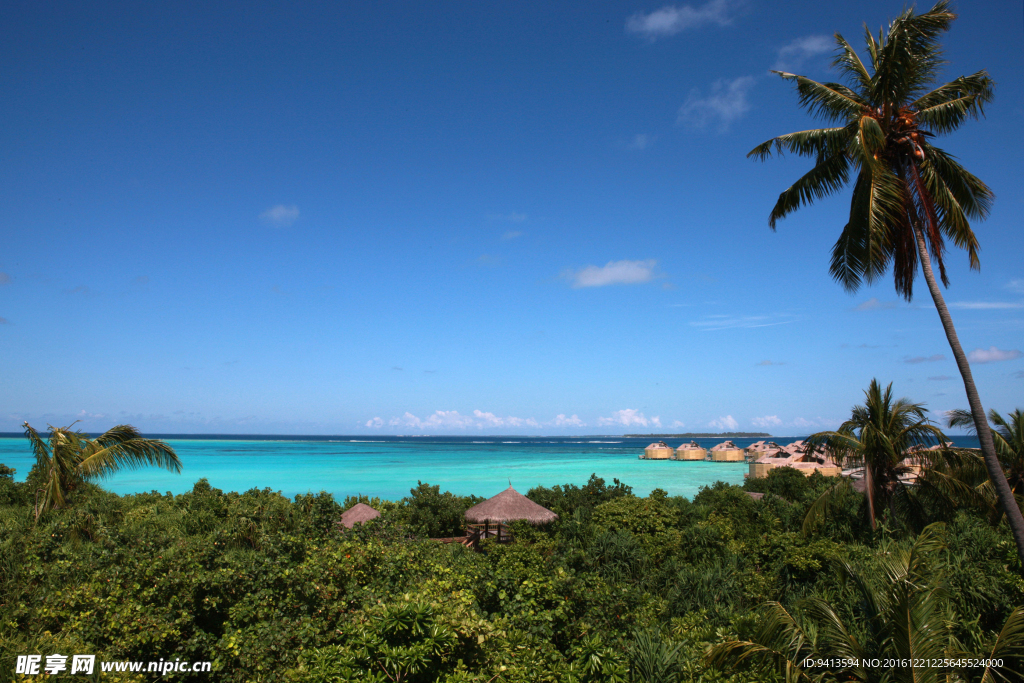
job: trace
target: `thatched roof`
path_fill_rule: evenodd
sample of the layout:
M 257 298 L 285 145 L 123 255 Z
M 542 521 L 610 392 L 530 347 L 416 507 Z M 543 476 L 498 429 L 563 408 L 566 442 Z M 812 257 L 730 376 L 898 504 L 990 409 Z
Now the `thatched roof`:
M 465 514 L 465 519 L 471 523 L 482 523 L 487 522 L 506 523 L 518 520 L 524 520 L 536 525 L 546 524 L 558 519 L 558 515 L 532 501 L 516 491 L 511 486 L 493 497 L 468 509 Z
M 358 503 L 343 513 L 341 517 L 341 523 L 346 527 L 350 529 L 356 524 L 363 523 L 380 516 L 380 512 L 369 506 L 363 503 Z

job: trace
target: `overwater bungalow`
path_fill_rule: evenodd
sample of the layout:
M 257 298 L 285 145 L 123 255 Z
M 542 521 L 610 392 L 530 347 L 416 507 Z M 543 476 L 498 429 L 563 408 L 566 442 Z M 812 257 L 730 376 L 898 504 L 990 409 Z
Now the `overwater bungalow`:
M 773 456 L 782 450 L 782 446 L 773 441 L 760 440 L 750 445 L 745 448 L 746 458 L 750 462 L 766 456 Z
M 706 459 L 707 454 L 707 450 L 702 447 L 694 441 L 678 446 L 675 452 L 674 459 L 684 461 L 702 461 Z
M 675 451 L 663 441 L 661 441 L 652 443 L 645 448 L 644 454 L 640 459 L 670 459 L 674 455 Z
M 825 476 L 839 476 L 842 472 L 842 468 L 830 458 L 820 446 L 812 449 L 802 441 L 796 441 L 777 451 L 759 458 L 750 464 L 748 477 L 755 478 L 767 476 L 769 471 L 777 467 L 790 467 L 799 471 L 808 477 L 816 471 Z
M 743 449 L 735 445 L 730 439 L 713 447 L 710 451 L 712 460 L 718 462 L 741 462 L 745 460 L 745 454 Z
M 380 516 L 380 512 L 370 506 L 363 503 L 358 503 L 341 514 L 341 524 L 350 530 L 357 524 L 363 523 Z

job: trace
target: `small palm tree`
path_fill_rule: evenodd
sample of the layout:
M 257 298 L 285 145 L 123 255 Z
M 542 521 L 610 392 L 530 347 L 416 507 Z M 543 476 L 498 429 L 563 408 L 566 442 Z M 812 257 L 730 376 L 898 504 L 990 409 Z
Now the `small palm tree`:
M 992 433 L 995 449 L 1001 462 L 1008 484 L 1018 502 L 1018 506 L 1024 505 L 1024 411 L 1016 409 L 1005 418 L 995 410 L 989 411 L 989 420 L 992 426 Z M 953 410 L 947 414 L 947 425 L 951 428 L 958 427 L 967 429 L 972 433 L 976 433 L 973 417 L 967 410 Z M 981 493 L 989 500 L 995 499 L 995 492 L 989 480 L 981 484 Z
M 851 418 L 843 423 L 837 431 L 820 432 L 808 437 L 807 442 L 810 446 L 824 445 L 837 461 L 846 468 L 863 467 L 865 490 L 868 500 L 868 515 L 872 530 L 876 529 L 876 512 L 892 505 L 897 497 L 908 497 L 905 488 L 915 468 L 906 463 L 912 447 L 944 442 L 945 438 L 941 431 L 928 420 L 923 404 L 913 403 L 907 398 L 894 399 L 891 382 L 884 390 L 874 378 L 865 392 L 865 403 L 853 408 Z M 849 481 L 844 478 L 824 493 L 810 508 L 805 519 L 805 528 L 811 526 L 828 508 L 832 500 L 842 490 L 849 487 Z
M 933 261 L 943 284 L 949 286 L 943 260 L 946 240 L 967 251 L 971 268 L 979 269 L 978 242 L 967 220 L 987 217 L 994 196 L 989 188 L 931 140 L 958 129 L 968 118 L 983 116 L 983 106 L 993 98 L 993 82 L 984 69 L 932 89 L 943 61 L 939 37 L 955 19 L 947 0 L 942 0 L 922 15 L 908 8 L 876 38 L 866 31 L 868 66 L 842 36 L 836 33 L 837 55 L 833 63 L 848 83 L 821 83 L 797 74 L 777 72 L 782 78 L 795 82 L 801 105 L 813 115 L 834 123 L 833 127 L 789 133 L 764 142 L 747 155 L 762 159 L 785 151 L 814 158 L 815 166 L 780 195 L 768 221 L 773 231 L 778 220 L 805 205 L 841 190 L 856 174 L 848 220 L 833 249 L 830 272 L 849 292 L 878 279 L 892 266 L 897 292 L 910 301 L 919 262 L 962 377 L 987 469 L 1002 508 L 1006 511 L 1020 557 L 1024 562 L 1024 521 L 1000 467 L 973 377 L 933 271 Z
M 707 662 L 716 668 L 727 668 L 748 659 L 774 664 L 788 683 L 827 681 L 905 681 L 937 683 L 950 680 L 978 680 L 989 683 L 1001 680 L 1013 680 L 1024 651 L 1024 606 L 1014 609 L 992 647 L 985 653 L 961 653 L 953 632 L 942 574 L 943 524 L 928 525 L 910 549 L 897 549 L 882 558 L 883 575 L 881 584 L 867 580 L 845 562 L 839 563 L 842 574 L 852 581 L 861 599 L 855 623 L 846 623 L 834 607 L 817 596 L 803 601 L 803 618 L 796 618 L 780 604 L 772 601 L 763 606 L 759 628 L 750 641 L 733 640 L 717 645 L 708 652 Z M 990 658 L 1000 665 L 982 669 L 960 668 L 949 661 L 961 658 Z
M 68 496 L 80 483 L 110 476 L 124 468 L 133 469 L 147 465 L 158 466 L 177 473 L 181 471 L 181 462 L 172 448 L 163 441 L 143 438 L 135 428 L 129 425 L 118 425 L 93 440 L 79 431 L 72 431 L 73 424 L 67 427 L 49 427 L 49 437 L 46 441 L 25 421 L 25 434 L 32 446 L 36 461 L 33 469 L 36 480 L 41 482 L 36 492 L 35 516 L 37 520 L 46 510 L 63 508 L 66 504 Z

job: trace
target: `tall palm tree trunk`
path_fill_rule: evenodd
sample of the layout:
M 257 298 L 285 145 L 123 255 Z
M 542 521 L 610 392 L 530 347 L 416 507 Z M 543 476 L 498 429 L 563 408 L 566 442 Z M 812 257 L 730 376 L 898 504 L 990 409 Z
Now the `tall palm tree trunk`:
M 864 462 L 865 488 L 868 500 L 868 510 L 870 525 L 873 533 L 876 529 L 876 522 L 874 504 L 874 484 L 871 469 L 866 457 Z
M 988 474 L 1011 529 L 1022 564 L 1024 564 L 1024 518 L 1010 488 L 995 450 L 994 443 L 984 410 L 981 403 L 966 356 L 961 346 L 950 315 L 934 276 L 928 251 L 923 232 L 919 222 L 914 220 L 914 230 L 924 276 L 931 294 L 964 383 L 965 389 Z

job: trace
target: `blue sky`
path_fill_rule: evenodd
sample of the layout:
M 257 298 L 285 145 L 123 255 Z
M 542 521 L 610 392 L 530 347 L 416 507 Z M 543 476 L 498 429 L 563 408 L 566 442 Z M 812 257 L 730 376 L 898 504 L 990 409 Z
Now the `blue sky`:
M 767 72 L 779 67 L 827 81 L 833 31 L 860 45 L 864 22 L 875 31 L 902 9 L 894 2 L 832 3 L 699 0 L 691 4 L 629 2 L 63 3 L 8 3 L 0 32 L 5 119 L 0 136 L 0 431 L 72 422 L 95 432 L 126 421 L 149 433 L 544 434 L 754 430 L 789 436 L 838 425 L 874 376 L 935 411 L 967 406 L 958 374 L 922 279 L 910 305 L 897 298 L 890 277 L 851 296 L 827 276 L 829 253 L 848 212 L 848 192 L 801 211 L 769 230 L 766 218 L 778 194 L 809 167 L 804 159 L 751 162 L 745 153 L 771 136 L 813 126 L 788 84 Z M 982 271 L 970 272 L 962 252 L 950 251 L 947 298 L 987 409 L 1024 407 L 1021 129 L 1024 101 L 1020 2 L 965 3 L 946 41 L 949 78 L 987 68 L 998 86 L 987 116 L 939 142 L 992 187 L 998 197 L 990 219 L 973 226 L 982 246 Z

